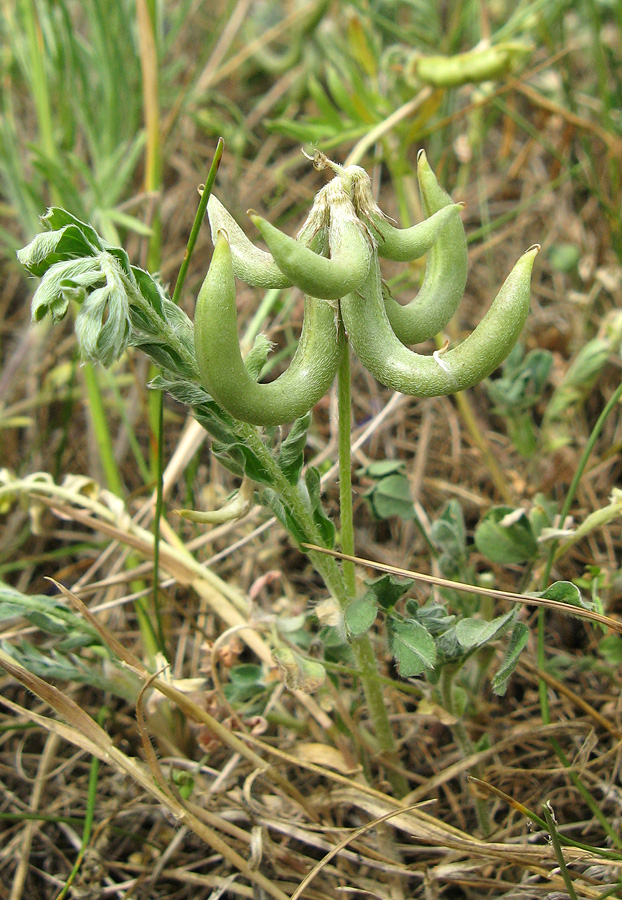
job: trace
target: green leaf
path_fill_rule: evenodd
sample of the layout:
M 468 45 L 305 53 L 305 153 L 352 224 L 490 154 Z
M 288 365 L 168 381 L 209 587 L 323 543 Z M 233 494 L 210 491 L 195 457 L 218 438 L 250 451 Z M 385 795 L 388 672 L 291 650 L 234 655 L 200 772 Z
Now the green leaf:
M 290 538 L 300 544 L 308 542 L 310 537 L 305 533 L 293 515 L 290 508 L 284 503 L 282 499 L 275 491 L 270 488 L 266 488 L 263 492 L 262 497 L 263 502 L 268 506 L 276 518 L 286 530 L 289 534 Z
M 493 677 L 492 684 L 493 693 L 498 696 L 504 696 L 506 692 L 509 680 L 515 669 L 520 655 L 527 642 L 529 635 L 529 628 L 523 622 L 517 622 L 513 629 L 505 656 L 500 667 Z
M 322 86 L 312 74 L 308 81 L 308 89 L 320 112 L 323 120 L 337 130 L 341 127 L 341 115 L 330 99 Z
M 528 514 L 534 536 L 537 540 L 544 528 L 552 527 L 558 508 L 556 503 L 548 499 L 541 493 L 537 493 L 533 499 L 531 508 Z
M 397 460 L 380 460 L 373 462 L 357 471 L 357 474 L 379 480 L 394 473 L 403 472 L 404 468 L 404 462 Z
M 273 343 L 262 333 L 257 333 L 252 347 L 244 359 L 244 364 L 251 378 L 258 379 L 265 364 L 269 353 L 273 347 Z
M 128 298 L 125 290 L 119 282 L 109 279 L 105 286 L 92 291 L 85 299 L 75 321 L 75 331 L 82 357 L 89 360 L 100 361 L 106 368 L 122 355 L 129 343 L 130 331 L 130 320 Z
M 304 452 L 306 444 L 308 430 L 310 426 L 312 417 L 310 412 L 295 421 L 292 426 L 288 435 L 281 445 L 277 462 L 291 484 L 297 483 L 304 464 Z
M 76 633 L 87 636 L 89 643 L 96 639 L 96 633 L 82 617 L 78 616 L 66 607 L 63 602 L 51 596 L 43 595 L 27 595 L 0 581 L 0 622 L 19 617 L 23 618 L 43 631 L 50 634 L 56 635 Z
M 32 320 L 39 323 L 49 312 L 55 324 L 63 319 L 66 314 L 70 299 L 74 299 L 81 302 L 86 294 L 86 289 L 104 281 L 97 258 L 89 257 L 66 262 L 58 262 L 46 271 L 33 297 L 31 308 Z
M 466 618 L 459 621 L 456 625 L 456 635 L 463 649 L 470 652 L 485 645 L 507 631 L 516 617 L 517 609 L 513 609 L 491 621 L 473 618 Z
M 367 496 L 372 504 L 375 515 L 381 519 L 385 519 L 396 516 L 404 520 L 410 520 L 416 517 L 408 479 L 404 474 L 396 473 L 380 480 L 377 485 L 368 492 Z
M 299 483 L 301 498 L 311 513 L 320 534 L 323 545 L 332 548 L 335 541 L 335 527 L 322 508 L 320 496 L 320 478 L 319 473 L 316 469 L 311 467 L 305 473 L 304 481 Z M 300 544 L 316 541 L 315 536 L 307 534 L 295 516 L 290 508 L 274 490 L 267 488 L 262 495 L 262 499 L 270 508 L 278 520 L 288 532 L 291 538 Z
M 568 273 L 575 270 L 581 257 L 581 250 L 577 245 L 569 243 L 553 244 L 549 250 L 548 255 L 552 268 L 564 273 Z
M 212 451 L 220 458 L 222 463 L 231 471 L 238 471 L 248 476 L 251 480 L 264 485 L 272 485 L 272 473 L 264 464 L 261 458 L 257 456 L 251 448 L 241 438 L 237 438 L 229 445 L 213 444 Z
M 179 402 L 190 407 L 196 419 L 215 440 L 226 446 L 236 442 L 235 423 L 231 416 L 223 410 L 199 384 L 193 382 L 166 376 L 157 375 L 149 383 L 150 388 L 166 391 Z
M 451 625 L 446 631 L 436 638 L 436 647 L 439 665 L 455 662 L 465 657 L 465 652 L 457 637 L 456 629 L 456 625 Z
M 308 467 L 305 473 L 305 484 L 311 506 L 314 521 L 321 534 L 324 544 L 327 548 L 332 549 L 335 544 L 336 532 L 335 525 L 325 512 L 321 500 L 321 477 L 318 469 L 314 467 Z
M 396 661 L 398 670 L 402 677 L 414 677 L 419 675 L 427 669 L 432 669 L 436 661 L 436 646 L 432 636 L 422 624 L 412 620 L 401 620 L 391 616 L 387 621 L 389 640 L 389 647 Z
M 376 600 L 369 593 L 361 597 L 356 599 L 349 604 L 345 610 L 345 623 L 347 632 L 350 637 L 357 637 L 363 634 L 369 630 L 377 617 L 378 607 Z
M 131 273 L 141 294 L 162 320 L 166 318 L 164 311 L 164 302 L 167 298 L 164 290 L 158 280 L 154 278 L 151 274 L 140 268 L 135 266 L 129 266 Z M 109 248 L 109 252 L 119 258 L 115 251 L 117 250 L 127 258 L 127 254 L 119 248 Z
M 558 581 L 549 586 L 544 592 L 538 593 L 534 593 L 533 596 L 551 600 L 585 609 L 594 610 L 595 604 L 591 601 L 584 600 L 579 589 L 574 583 L 566 581 Z
M 622 636 L 615 634 L 610 634 L 600 640 L 598 644 L 598 649 L 600 654 L 607 663 L 614 666 L 622 664 Z
M 523 349 L 518 343 L 513 349 L 503 365 L 503 375 L 499 378 L 487 382 L 488 393 L 495 404 L 495 412 L 500 415 L 508 416 L 518 411 L 525 411 L 539 401 L 547 382 L 552 363 L 552 355 L 550 351 L 539 349 L 533 350 L 523 357 Z
M 435 637 L 444 634 L 452 625 L 456 621 L 456 616 L 452 614 L 448 614 L 446 607 L 432 600 L 421 606 L 415 601 L 410 599 L 406 601 L 405 610 L 406 615 L 424 625 L 429 632 Z
M 504 564 L 521 563 L 535 559 L 538 553 L 538 546 L 530 522 L 523 511 L 506 506 L 500 506 L 492 509 L 484 515 L 476 529 L 474 537 L 477 550 L 493 562 Z
M 233 704 L 240 704 L 248 702 L 266 690 L 261 666 L 250 664 L 243 664 L 230 668 L 229 673 L 229 682 L 223 688 L 224 696 Z
M 361 117 L 359 111 L 356 107 L 355 100 L 346 85 L 346 81 L 341 73 L 331 64 L 326 67 L 326 75 L 328 87 L 333 98 L 341 113 L 345 113 L 348 118 L 353 122 L 361 122 Z
M 396 604 L 410 589 L 414 583 L 414 579 L 409 579 L 399 578 L 390 574 L 385 574 L 375 579 L 369 579 L 365 581 L 365 585 L 369 588 L 369 592 L 380 606 L 387 611 L 392 610 Z
M 91 225 L 82 221 L 61 207 L 50 207 L 41 218 L 41 224 L 49 231 L 53 231 L 62 229 L 66 226 L 71 225 L 75 226 L 82 234 L 86 240 L 90 244 L 99 251 L 107 249 L 106 243 Z
M 462 509 L 459 502 L 454 499 L 447 504 L 440 515 L 433 523 L 430 530 L 430 536 L 433 543 L 442 552 L 438 561 L 442 576 L 450 578 L 461 574 L 462 569 L 467 560 L 466 539 L 466 531 Z
M 17 252 L 18 261 L 33 275 L 41 278 L 53 265 L 83 257 L 95 257 L 99 250 L 87 240 L 79 228 L 73 225 L 69 225 L 59 230 L 52 232 L 45 232 L 37 235 L 31 243 Z

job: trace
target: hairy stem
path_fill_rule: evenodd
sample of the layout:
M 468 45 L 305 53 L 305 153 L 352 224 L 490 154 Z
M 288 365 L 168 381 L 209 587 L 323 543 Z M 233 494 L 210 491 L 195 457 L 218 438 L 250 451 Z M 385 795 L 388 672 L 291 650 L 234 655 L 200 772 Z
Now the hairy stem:
M 350 556 L 355 556 L 351 471 L 351 394 L 350 371 L 350 352 L 342 323 L 339 332 L 339 345 L 340 355 L 338 371 L 338 450 L 341 538 L 342 552 Z M 345 560 L 342 564 L 344 578 L 350 599 L 354 599 L 356 591 L 355 563 Z
M 396 771 L 398 764 L 396 748 L 381 689 L 377 664 L 371 642 L 366 634 L 353 641 L 352 646 L 379 749 L 392 768 L 389 777 L 396 794 L 401 797 L 408 792 L 407 780 Z M 240 423 L 239 433 L 271 474 L 273 488 L 286 504 L 311 543 L 323 546 L 324 540 L 297 486 L 289 482 L 264 443 L 255 427 Z M 349 588 L 344 574 L 334 558 L 324 554 L 309 552 L 310 558 L 331 594 L 343 609 L 354 597 L 354 586 Z M 345 420 L 349 457 L 350 435 L 349 401 L 348 414 Z M 351 489 L 345 504 L 351 504 Z M 351 484 L 348 466 L 347 478 L 348 488 Z M 344 337 L 345 352 L 349 351 Z
M 456 708 L 454 700 L 454 682 L 455 676 L 461 667 L 460 665 L 445 664 L 441 671 L 439 685 L 442 705 L 455 719 L 455 723 L 450 726 L 452 734 L 462 754 L 466 758 L 474 754 L 475 750 L 471 740 L 461 719 L 460 712 Z M 487 800 L 475 796 L 475 808 L 479 826 L 484 836 L 488 836 L 491 831 L 491 825 Z M 481 766 L 477 764 L 472 766 L 472 771 L 478 778 L 482 778 Z
M 355 556 L 351 471 L 351 401 L 350 352 L 342 323 L 339 334 L 340 350 L 340 359 L 338 371 L 338 440 L 341 535 L 342 552 Z M 397 796 L 402 798 L 408 791 L 407 781 L 395 768 L 398 764 L 398 757 L 379 679 L 378 667 L 370 637 L 366 633 L 353 640 L 351 645 L 359 670 L 371 721 L 381 751 L 392 767 L 389 773 L 389 779 Z M 356 597 L 356 576 L 354 562 L 343 561 L 343 578 L 345 583 L 347 602 L 351 602 Z

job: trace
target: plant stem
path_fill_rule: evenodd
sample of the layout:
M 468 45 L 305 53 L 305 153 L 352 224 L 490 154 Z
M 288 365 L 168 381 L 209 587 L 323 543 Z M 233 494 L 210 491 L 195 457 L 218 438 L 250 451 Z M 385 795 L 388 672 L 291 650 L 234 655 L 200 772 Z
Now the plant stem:
M 455 722 L 450 726 L 452 734 L 462 754 L 466 758 L 474 754 L 475 750 L 454 702 L 454 682 L 455 676 L 461 667 L 460 665 L 445 664 L 441 670 L 439 684 L 442 706 L 455 718 Z M 488 803 L 485 799 L 474 796 L 476 814 L 479 826 L 484 836 L 489 836 L 491 828 Z M 483 778 L 480 764 L 472 765 L 472 771 L 479 779 Z
M 351 400 L 350 351 L 342 322 L 339 330 L 340 360 L 338 370 L 338 442 L 341 538 L 342 552 L 355 556 L 351 470 Z M 379 678 L 378 667 L 370 637 L 366 634 L 353 640 L 351 645 L 357 665 L 361 672 L 361 679 L 369 713 L 380 749 L 394 765 L 398 766 L 398 756 Z M 356 595 L 356 577 L 355 564 L 344 559 L 342 568 L 347 602 L 354 600 Z M 389 771 L 389 779 L 398 797 L 403 797 L 408 791 L 407 780 L 393 768 Z
M 338 371 L 338 451 L 341 539 L 342 552 L 351 556 L 355 556 L 351 470 L 351 401 L 350 356 L 349 348 L 342 323 L 339 330 L 340 357 Z M 350 599 L 354 599 L 356 592 L 356 578 L 355 563 L 345 560 L 341 563 L 347 591 Z
M 399 764 L 395 744 L 382 693 L 374 651 L 368 636 L 364 635 L 351 643 L 357 666 L 361 673 L 361 681 L 379 750 L 392 766 L 389 778 L 397 796 L 404 796 L 408 791 L 408 784 L 405 778 L 396 771 Z M 303 532 L 307 535 L 309 543 L 324 546 L 324 540 L 297 485 L 291 484 L 264 443 L 255 427 L 240 423 L 239 428 L 240 436 L 254 452 L 270 475 L 273 489 L 288 507 Z M 311 551 L 308 556 L 331 594 L 344 609 L 354 597 L 354 593 L 348 589 L 344 574 L 333 557 Z M 348 444 L 349 448 L 349 414 L 344 422 L 348 432 Z M 350 493 L 348 502 L 352 503 Z

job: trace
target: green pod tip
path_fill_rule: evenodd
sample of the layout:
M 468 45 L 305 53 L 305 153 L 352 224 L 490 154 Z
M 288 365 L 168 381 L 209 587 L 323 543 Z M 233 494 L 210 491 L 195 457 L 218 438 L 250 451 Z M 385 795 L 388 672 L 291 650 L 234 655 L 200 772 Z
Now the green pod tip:
M 226 232 L 230 247 L 235 275 L 241 280 L 250 285 L 270 289 L 291 287 L 291 281 L 279 270 L 270 254 L 256 247 L 249 239 L 232 216 L 213 193 L 208 200 L 208 215 L 213 242 L 216 246 L 218 231 Z
M 392 329 L 384 307 L 379 267 L 377 263 L 364 293 L 351 293 L 342 299 L 341 307 L 344 324 L 354 351 L 365 367 L 381 383 L 402 393 L 420 397 L 436 396 L 458 392 L 477 384 L 493 372 L 508 355 L 522 331 L 530 306 L 530 283 L 532 268 L 540 245 L 533 245 L 518 261 L 504 283 L 484 318 L 464 342 L 446 352 L 438 351 L 431 356 L 420 355 L 410 350 L 399 341 Z
M 262 235 L 278 267 L 292 283 L 308 295 L 327 300 L 336 300 L 348 292 L 360 288 L 368 274 L 372 255 L 372 244 L 366 228 L 353 211 L 347 210 L 345 200 L 340 198 L 342 202 L 337 205 L 330 203 L 330 258 L 323 257 L 294 239 L 286 235 L 252 210 L 248 214 Z M 335 178 L 327 187 L 331 186 L 340 179 Z
M 386 311 L 393 330 L 400 341 L 405 345 L 423 342 L 442 330 L 454 314 L 463 295 L 467 280 L 468 260 L 466 236 L 462 221 L 450 196 L 439 184 L 423 150 L 419 150 L 417 158 L 417 172 L 423 208 L 427 218 L 413 229 L 421 229 L 421 234 L 433 238 L 427 255 L 425 274 L 420 290 L 409 303 L 402 305 L 386 293 L 385 297 Z

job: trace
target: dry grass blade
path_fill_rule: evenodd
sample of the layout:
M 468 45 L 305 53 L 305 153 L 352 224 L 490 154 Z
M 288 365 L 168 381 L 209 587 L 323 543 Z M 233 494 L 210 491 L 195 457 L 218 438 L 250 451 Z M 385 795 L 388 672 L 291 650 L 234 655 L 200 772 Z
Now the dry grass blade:
M 378 825 L 400 814 L 401 810 L 392 810 L 374 819 L 365 825 L 357 829 L 351 834 L 347 836 L 330 850 L 323 859 L 319 861 L 305 877 L 298 887 L 291 896 L 290 900 L 297 900 L 303 893 L 311 882 L 328 863 L 343 849 L 358 838 Z M 422 804 L 415 804 L 403 808 L 405 812 L 415 809 Z
M 617 633 L 622 634 L 622 623 L 610 617 L 567 603 L 533 596 L 477 586 L 425 574 L 355 556 L 350 556 L 337 551 L 310 544 L 303 544 L 303 548 L 385 572 L 417 581 L 468 593 L 508 600 L 512 602 L 544 607 L 604 625 Z
M 34 821 L 28 821 L 22 837 L 19 862 L 15 872 L 9 900 L 20 900 L 24 896 L 24 892 L 29 864 L 33 835 L 38 823 Z M 39 809 L 47 781 L 48 771 L 55 756 L 59 741 L 57 734 L 50 732 L 46 741 L 45 748 L 40 758 L 29 810 L 34 813 Z
M 230 747 L 258 768 L 266 771 L 269 777 L 292 797 L 307 813 L 313 817 L 313 812 L 306 800 L 291 783 L 253 751 L 237 736 L 184 694 L 172 685 L 149 672 L 139 659 L 126 648 L 111 634 L 73 593 L 53 579 L 50 579 L 80 614 L 84 616 L 116 656 L 123 661 L 125 665 L 141 677 L 146 679 L 159 691 L 175 703 L 186 716 L 207 726 L 214 735 L 224 744 Z
M 102 760 L 130 777 L 173 814 L 176 820 L 185 824 L 214 851 L 226 859 L 234 868 L 276 900 L 287 900 L 287 895 L 270 880 L 252 868 L 247 861 L 234 850 L 213 829 L 206 826 L 193 814 L 170 792 L 164 793 L 148 771 L 137 761 L 127 756 L 116 747 L 106 732 L 72 700 L 56 688 L 11 661 L 4 653 L 0 657 L 0 665 L 13 677 L 64 717 L 73 728 L 63 735 L 78 746 L 91 752 Z M 26 710 L 21 713 L 31 718 L 35 715 Z M 39 721 L 44 724 L 43 717 L 38 717 Z
M 146 759 L 155 781 L 162 791 L 168 796 L 177 800 L 181 799 L 178 793 L 174 793 L 171 787 L 167 782 L 162 772 L 157 756 L 150 739 L 144 709 L 145 697 L 147 692 L 161 673 L 162 670 L 152 675 L 143 685 L 136 700 L 136 708 L 137 726 Z
M 482 841 L 470 836 L 457 837 L 437 825 L 433 819 L 420 812 L 399 812 L 394 810 L 390 820 L 394 826 L 411 837 L 415 842 L 455 850 L 471 863 L 474 858 L 484 859 L 506 865 L 516 865 L 547 879 L 559 890 L 565 890 L 565 884 L 562 878 L 550 870 L 557 862 L 554 849 L 548 846 L 524 844 L 509 844 Z M 347 803 L 366 811 L 370 815 L 379 817 L 386 812 L 388 798 L 377 800 L 361 796 L 360 792 L 349 789 L 339 793 L 341 803 Z M 572 848 L 565 848 L 566 860 L 584 865 L 601 865 L 605 863 L 617 869 L 622 868 L 622 860 L 607 860 L 583 850 Z M 601 895 L 601 891 L 584 883 L 581 887 L 582 896 L 594 900 Z M 583 880 L 581 875 L 577 874 L 577 879 Z

